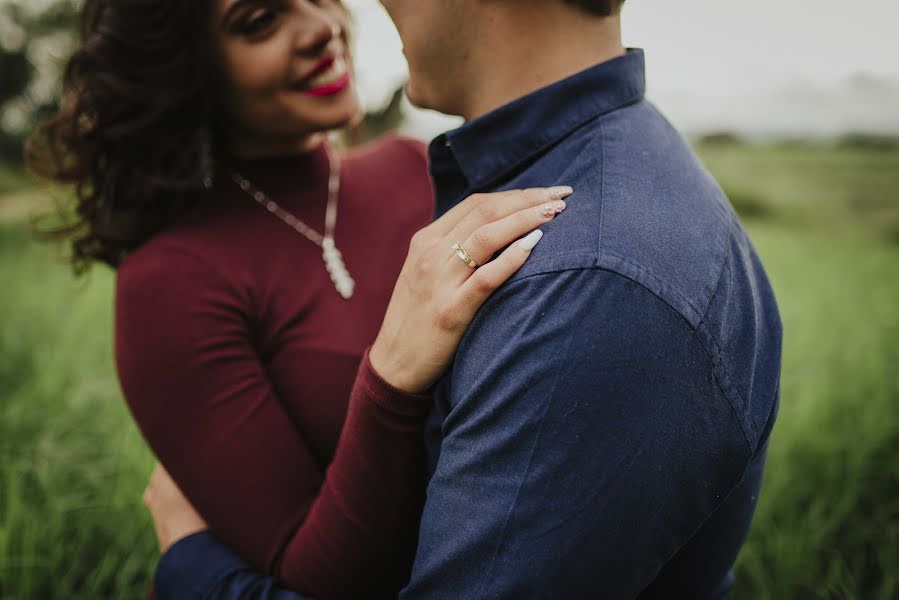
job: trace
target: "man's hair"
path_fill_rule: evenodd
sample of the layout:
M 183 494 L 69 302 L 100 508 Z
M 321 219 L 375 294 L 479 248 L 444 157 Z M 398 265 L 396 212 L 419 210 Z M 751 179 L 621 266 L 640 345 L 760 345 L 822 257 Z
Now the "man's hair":
M 599 16 L 610 16 L 619 12 L 625 0 L 564 0 L 569 4 L 576 6 L 588 13 Z

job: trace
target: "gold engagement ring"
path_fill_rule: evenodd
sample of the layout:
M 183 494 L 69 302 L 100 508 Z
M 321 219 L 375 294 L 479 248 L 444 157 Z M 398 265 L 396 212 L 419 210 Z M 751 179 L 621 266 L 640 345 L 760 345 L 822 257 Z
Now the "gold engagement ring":
M 476 269 L 478 265 L 465 250 L 460 242 L 456 241 L 452 247 L 452 252 L 461 260 L 467 265 L 471 267 Z

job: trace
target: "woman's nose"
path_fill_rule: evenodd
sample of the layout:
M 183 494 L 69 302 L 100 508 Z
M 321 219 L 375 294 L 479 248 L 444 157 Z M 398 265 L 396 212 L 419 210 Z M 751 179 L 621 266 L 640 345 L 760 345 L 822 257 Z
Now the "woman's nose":
M 305 21 L 303 29 L 298 36 L 296 46 L 297 52 L 306 53 L 316 50 L 327 44 L 333 39 L 339 37 L 342 33 L 342 27 L 335 17 L 316 7 L 310 11 Z

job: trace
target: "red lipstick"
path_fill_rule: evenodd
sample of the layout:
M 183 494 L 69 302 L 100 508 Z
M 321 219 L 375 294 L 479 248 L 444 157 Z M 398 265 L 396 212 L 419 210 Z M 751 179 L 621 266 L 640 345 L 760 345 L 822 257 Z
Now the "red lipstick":
M 351 81 L 350 67 L 342 56 L 332 56 L 323 60 L 304 78 L 296 85 L 297 90 L 306 94 L 319 97 L 337 94 L 347 88 Z
M 308 90 L 304 90 L 304 93 L 315 96 L 325 96 L 337 94 L 348 86 L 350 81 L 350 74 L 348 72 L 337 80 L 329 84 L 316 88 Z

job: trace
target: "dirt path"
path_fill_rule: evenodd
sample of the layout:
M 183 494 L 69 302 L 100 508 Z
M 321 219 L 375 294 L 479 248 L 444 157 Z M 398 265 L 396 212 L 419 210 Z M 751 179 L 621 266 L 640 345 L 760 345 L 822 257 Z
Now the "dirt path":
M 6 223 L 25 219 L 30 215 L 44 211 L 52 205 L 52 196 L 48 190 L 40 187 L 36 187 L 3 195 L 0 195 L 0 223 Z

